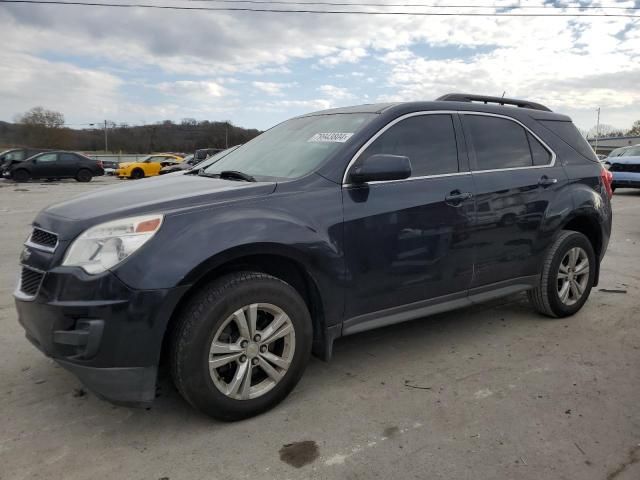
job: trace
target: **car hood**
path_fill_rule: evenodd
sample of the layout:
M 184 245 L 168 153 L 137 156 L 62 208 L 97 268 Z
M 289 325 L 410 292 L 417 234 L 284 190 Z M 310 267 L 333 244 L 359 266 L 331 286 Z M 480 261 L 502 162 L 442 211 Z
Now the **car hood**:
M 625 156 L 621 157 L 617 157 L 610 159 L 606 160 L 613 165 L 614 163 L 619 164 L 625 165 L 632 164 L 640 164 L 640 156 Z
M 96 224 L 114 219 L 149 213 L 179 211 L 205 205 L 210 205 L 258 197 L 270 194 L 275 190 L 277 184 L 273 182 L 245 182 L 190 175 L 172 175 L 146 179 L 113 186 L 87 193 L 53 205 L 42 211 L 36 218 L 34 225 L 59 234 L 61 240 L 75 237 L 79 232 Z
M 139 162 L 125 162 L 123 163 L 119 163 L 118 168 L 126 168 L 136 163 L 141 163 Z

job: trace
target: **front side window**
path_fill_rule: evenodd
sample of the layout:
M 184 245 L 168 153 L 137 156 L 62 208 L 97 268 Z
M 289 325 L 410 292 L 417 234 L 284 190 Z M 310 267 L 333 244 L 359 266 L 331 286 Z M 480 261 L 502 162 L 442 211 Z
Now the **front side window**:
M 214 175 L 224 171 L 238 171 L 260 179 L 284 178 L 289 179 L 301 177 L 315 170 L 377 114 L 364 113 L 338 113 L 314 115 L 291 119 L 270 129 L 233 151 L 205 169 L 204 174 Z
M 476 160 L 476 170 L 490 170 L 533 166 L 533 161 L 526 132 L 523 127 L 512 121 L 503 118 L 475 115 L 463 115 L 464 127 L 472 142 Z
M 57 159 L 57 154 L 53 153 L 49 154 L 44 154 L 36 158 L 36 162 L 39 163 L 46 163 L 55 162 Z
M 398 122 L 383 133 L 364 151 L 360 158 L 366 158 L 375 154 L 386 154 L 406 156 L 410 159 L 412 170 L 412 177 L 426 176 L 458 172 L 458 157 L 454 125 L 451 115 L 445 114 L 429 114 L 410 117 Z

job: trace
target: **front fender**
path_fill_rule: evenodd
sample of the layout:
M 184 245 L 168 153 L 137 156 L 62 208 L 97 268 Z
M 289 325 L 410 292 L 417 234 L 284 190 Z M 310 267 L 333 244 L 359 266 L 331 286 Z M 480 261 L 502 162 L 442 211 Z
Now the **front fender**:
M 269 254 L 283 256 L 294 261 L 308 272 L 322 294 L 323 306 L 338 317 L 341 313 L 344 284 L 344 261 L 342 231 L 342 204 L 338 185 L 328 182 L 322 188 L 293 192 L 274 193 L 263 198 L 221 204 L 167 215 L 159 232 L 150 242 L 113 271 L 127 285 L 135 289 L 160 289 L 191 285 L 215 268 L 244 256 Z

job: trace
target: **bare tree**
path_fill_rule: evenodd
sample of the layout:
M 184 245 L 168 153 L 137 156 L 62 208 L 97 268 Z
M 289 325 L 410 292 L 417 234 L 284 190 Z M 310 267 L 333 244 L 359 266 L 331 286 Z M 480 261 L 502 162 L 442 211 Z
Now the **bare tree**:
M 624 131 L 618 128 L 611 125 L 605 124 L 600 124 L 599 127 L 594 126 L 588 130 L 587 134 L 587 138 L 591 139 L 598 138 L 611 137 L 620 136 L 624 135 Z
M 636 120 L 633 124 L 631 128 L 627 133 L 627 135 L 632 136 L 636 135 L 640 135 L 640 120 Z
M 62 113 L 38 106 L 17 117 L 17 123 L 21 124 L 25 135 L 30 145 L 54 148 L 67 148 L 69 143 L 70 133 L 68 129 L 64 128 L 65 119 Z

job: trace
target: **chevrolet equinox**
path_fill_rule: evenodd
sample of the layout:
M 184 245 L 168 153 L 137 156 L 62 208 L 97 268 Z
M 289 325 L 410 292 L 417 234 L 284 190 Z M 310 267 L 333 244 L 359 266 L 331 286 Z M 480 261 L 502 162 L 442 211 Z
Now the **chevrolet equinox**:
M 535 310 L 548 317 L 566 317 L 580 311 L 596 282 L 611 232 L 611 179 L 569 118 L 530 101 L 451 93 L 435 101 L 366 105 L 329 110 L 301 116 L 275 126 L 204 169 L 102 189 L 50 206 L 37 215 L 21 256 L 21 273 L 15 295 L 18 317 L 32 343 L 78 377 L 92 391 L 111 402 L 146 405 L 154 399 L 159 365 L 167 365 L 178 391 L 194 407 L 221 420 L 237 420 L 264 412 L 283 400 L 301 378 L 311 353 L 328 361 L 336 338 L 524 291 Z

